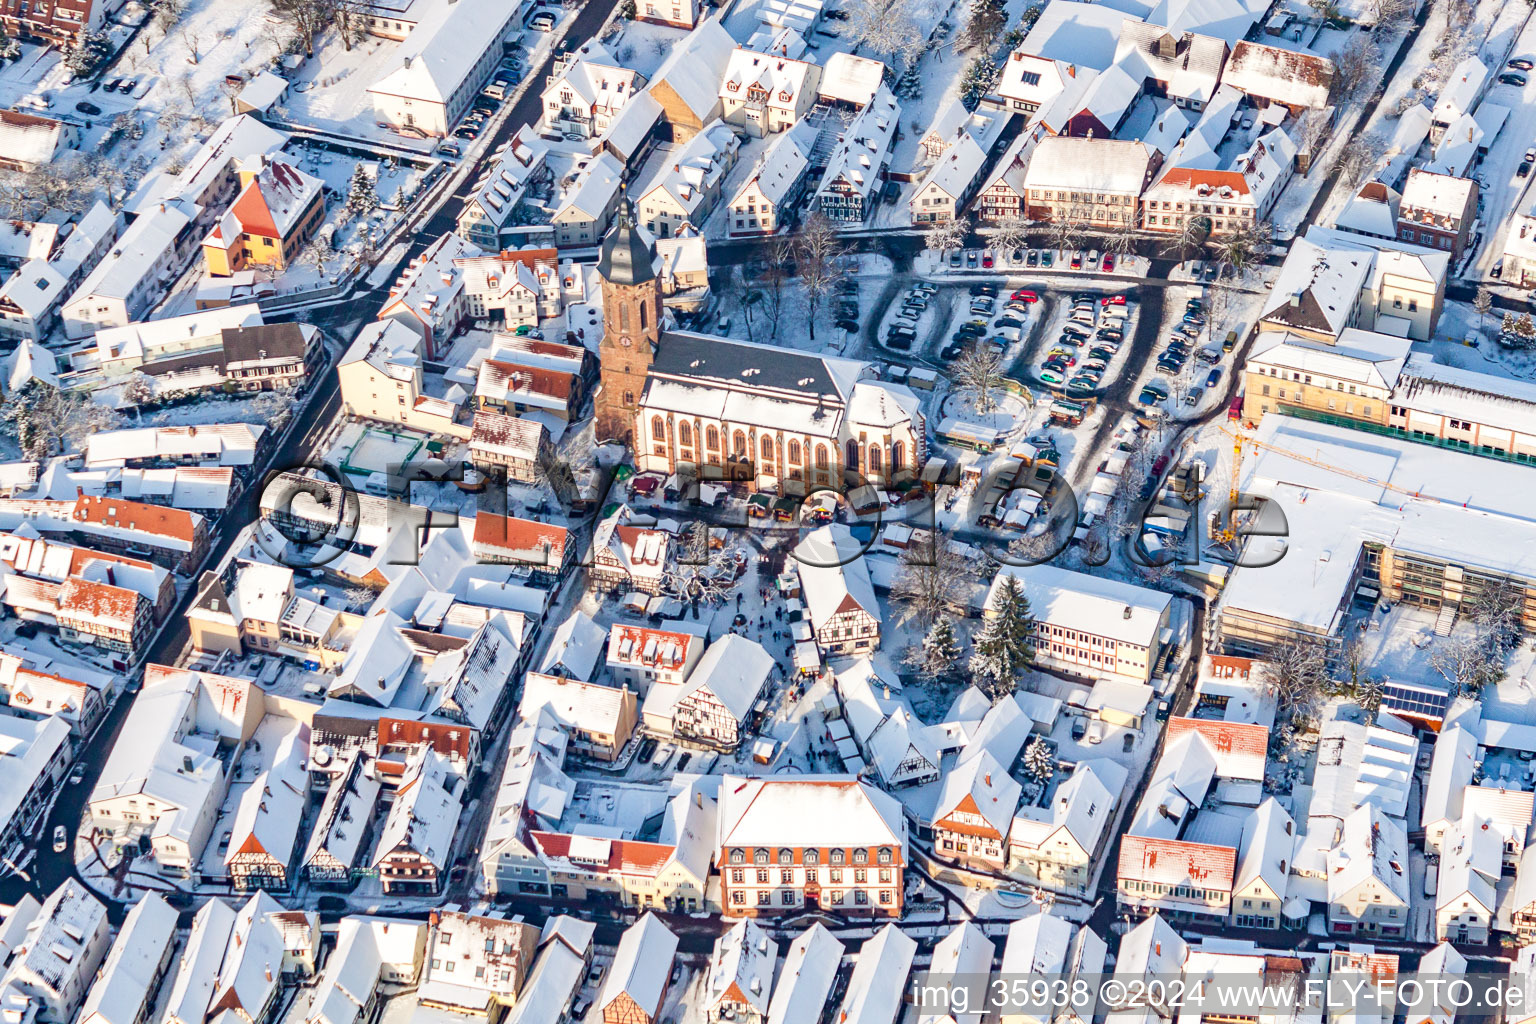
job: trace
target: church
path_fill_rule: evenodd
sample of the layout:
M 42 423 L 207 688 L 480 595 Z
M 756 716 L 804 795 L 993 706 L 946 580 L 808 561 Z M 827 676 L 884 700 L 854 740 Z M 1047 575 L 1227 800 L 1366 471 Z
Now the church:
M 596 400 L 596 437 L 629 444 L 638 470 L 673 474 L 680 465 L 694 467 L 700 477 L 751 481 L 755 487 L 793 493 L 843 485 L 845 468 L 882 487 L 916 477 L 926 453 L 925 425 L 918 398 L 907 387 L 877 381 L 866 362 L 664 328 L 660 284 L 654 272 L 654 252 L 644 233 L 636 226 L 631 201 L 623 199 L 615 225 L 603 242 L 598 269 L 603 282 L 604 334 L 600 347 L 600 387 Z

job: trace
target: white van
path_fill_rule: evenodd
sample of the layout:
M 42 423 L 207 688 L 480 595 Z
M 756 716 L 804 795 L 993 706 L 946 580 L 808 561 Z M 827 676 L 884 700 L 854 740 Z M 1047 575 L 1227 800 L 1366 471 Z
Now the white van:
M 556 20 L 555 16 L 551 12 L 541 11 L 533 16 L 529 23 L 529 27 L 536 31 L 543 32 L 551 32 L 555 26 Z

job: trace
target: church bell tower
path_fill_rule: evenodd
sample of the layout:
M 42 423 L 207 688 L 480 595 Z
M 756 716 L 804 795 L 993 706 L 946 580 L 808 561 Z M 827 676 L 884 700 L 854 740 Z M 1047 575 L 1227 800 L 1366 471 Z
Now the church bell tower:
M 621 199 L 615 225 L 604 238 L 597 268 L 602 280 L 604 331 L 599 350 L 600 384 L 595 401 L 595 436 L 599 442 L 611 440 L 629 443 L 634 439 L 637 408 L 658 343 L 662 311 L 661 285 L 653 270 L 654 250 L 635 223 L 633 206 L 627 195 Z

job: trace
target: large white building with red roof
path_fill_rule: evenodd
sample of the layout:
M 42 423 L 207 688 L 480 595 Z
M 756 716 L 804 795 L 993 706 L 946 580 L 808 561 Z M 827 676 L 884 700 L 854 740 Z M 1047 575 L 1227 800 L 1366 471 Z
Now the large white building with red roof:
M 611 627 L 606 658 L 607 668 L 615 683 L 633 689 L 644 697 L 655 684 L 680 686 L 699 662 L 705 647 L 704 636 L 678 630 L 658 629 L 617 622 Z
M 894 798 L 855 777 L 838 775 L 755 778 L 727 775 L 721 780 L 717 861 L 721 874 L 723 913 L 731 917 L 789 915 L 820 907 L 840 914 L 901 917 L 904 887 L 903 874 L 908 855 L 906 823 L 901 806 Z

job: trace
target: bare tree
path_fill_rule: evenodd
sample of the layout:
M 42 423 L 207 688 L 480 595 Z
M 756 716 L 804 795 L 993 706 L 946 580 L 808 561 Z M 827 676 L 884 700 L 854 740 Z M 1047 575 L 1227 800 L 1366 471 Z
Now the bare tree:
M 1074 250 L 1081 247 L 1085 239 L 1087 226 L 1086 221 L 1076 209 L 1065 213 L 1061 216 L 1053 218 L 1050 224 L 1050 238 L 1052 246 L 1059 250 Z
M 856 46 L 867 46 L 878 53 L 888 55 L 904 67 L 911 66 L 926 46 L 926 40 L 918 30 L 912 18 L 910 0 L 858 0 L 851 12 L 847 41 Z
M 1107 251 L 1119 256 L 1132 254 L 1139 239 L 1138 233 L 1134 225 L 1125 224 L 1114 227 L 1105 238 L 1105 247 Z
M 1389 139 L 1377 132 L 1365 132 L 1356 136 L 1340 155 L 1337 166 L 1340 182 L 1351 192 L 1355 191 L 1370 178 L 1389 145 Z
M 1022 247 L 1027 239 L 1028 221 L 1021 217 L 1008 217 L 998 223 L 992 237 L 994 244 L 1001 249 L 1014 249 Z
M 832 295 L 845 274 L 843 262 L 849 250 L 839 237 L 831 221 L 818 211 L 808 218 L 796 237 L 795 252 L 797 274 L 807 295 L 810 339 L 814 342 L 817 316 L 823 301 Z
M 1299 151 L 1310 155 L 1315 153 L 1318 146 L 1324 142 L 1331 132 L 1335 114 L 1333 106 L 1321 109 L 1309 108 L 1299 116 L 1295 130 L 1297 147 Z
M 1472 306 L 1479 316 L 1479 334 L 1482 334 L 1487 318 L 1493 310 L 1493 295 L 1487 287 L 1478 287 Z
M 1217 260 L 1231 268 L 1234 273 L 1240 276 L 1251 266 L 1267 255 L 1274 231 L 1269 222 L 1260 222 L 1242 225 L 1218 239 L 1214 246 Z
M 916 619 L 924 626 L 931 626 L 958 598 L 965 580 L 972 574 L 972 567 L 952 548 L 947 534 L 933 531 L 931 543 L 910 547 L 903 554 L 900 568 L 891 586 L 891 598 L 905 604 Z
M 188 62 L 195 65 L 200 64 L 201 56 L 202 38 L 200 34 L 189 26 L 181 28 L 180 37 L 188 52 Z
M 933 224 L 924 233 L 924 243 L 926 248 L 935 252 L 942 252 L 959 248 L 963 245 L 966 234 L 965 225 L 957 219 Z
M 273 13 L 296 28 L 303 43 L 306 56 L 314 56 L 314 39 L 323 28 L 332 21 L 335 11 L 335 0 L 269 0 Z
M 795 240 L 788 236 L 778 236 L 770 246 L 769 259 L 763 274 L 763 303 L 770 327 L 770 340 L 776 340 L 785 303 L 785 284 L 792 275 L 792 265 L 795 254 Z
M 997 405 L 996 392 L 1004 386 L 1005 378 L 1001 356 L 996 347 L 978 342 L 967 347 L 951 366 L 951 377 L 958 390 L 973 395 L 976 411 L 984 414 L 992 411 Z
M 1328 677 L 1326 649 L 1322 641 L 1312 638 L 1297 637 L 1282 642 L 1273 649 L 1269 659 L 1272 666 L 1272 687 L 1277 700 L 1278 710 L 1282 716 L 1293 719 L 1308 717 L 1319 703 Z
M 1180 225 L 1178 232 L 1169 237 L 1162 245 L 1162 255 L 1182 261 L 1201 251 L 1210 237 L 1211 225 L 1209 218 L 1198 216 L 1186 216 Z
M 333 23 L 346 51 L 350 52 L 353 47 L 365 37 L 368 17 L 364 4 L 358 0 L 334 0 Z
M 1365 86 L 1371 83 L 1381 68 L 1382 55 L 1379 47 L 1370 35 L 1355 32 L 1341 50 L 1331 55 L 1335 65 L 1334 87 L 1340 99 L 1346 101 L 1355 98 Z
M 219 87 L 221 92 L 229 101 L 231 117 L 238 113 L 237 98 L 244 88 L 244 82 L 229 75 L 220 80 Z
M 1378 31 L 1394 29 L 1407 18 L 1411 17 L 1414 6 L 1414 0 L 1373 0 L 1375 22 L 1374 29 Z

